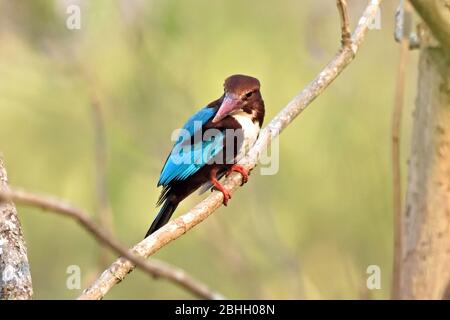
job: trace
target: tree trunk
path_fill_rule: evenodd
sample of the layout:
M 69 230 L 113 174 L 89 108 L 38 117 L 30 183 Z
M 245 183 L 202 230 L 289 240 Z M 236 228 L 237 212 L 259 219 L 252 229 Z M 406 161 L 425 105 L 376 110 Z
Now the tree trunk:
M 31 299 L 33 293 L 31 277 L 27 254 L 27 250 L 20 223 L 15 206 L 12 202 L 0 202 L 0 299 Z M 7 176 L 2 157 L 0 155 L 0 190 L 4 190 L 8 188 L 7 181 Z
M 444 299 L 450 282 L 450 69 L 448 52 L 440 40 L 443 32 L 439 33 L 440 37 L 434 37 L 425 25 L 421 34 L 421 49 L 419 67 L 418 92 L 412 135 L 412 145 L 409 163 L 409 172 L 403 229 L 404 233 L 402 255 L 401 287 L 397 297 L 404 299 Z M 427 3 L 413 0 L 412 3 L 429 4 L 435 7 L 439 1 L 431 0 Z M 433 33 L 440 26 L 433 25 Z M 422 15 L 426 23 L 429 17 Z M 429 9 L 426 14 L 431 14 Z M 419 7 L 415 6 L 419 13 Z

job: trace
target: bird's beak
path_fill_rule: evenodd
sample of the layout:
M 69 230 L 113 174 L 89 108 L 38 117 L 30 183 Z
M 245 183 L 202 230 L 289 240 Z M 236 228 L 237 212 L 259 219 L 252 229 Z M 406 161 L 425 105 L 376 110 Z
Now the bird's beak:
M 221 105 L 218 110 L 217 114 L 215 116 L 212 121 L 213 123 L 217 123 L 218 122 L 224 118 L 229 114 L 235 110 L 239 109 L 242 105 L 242 103 L 240 99 L 239 98 L 229 94 L 226 94 Z

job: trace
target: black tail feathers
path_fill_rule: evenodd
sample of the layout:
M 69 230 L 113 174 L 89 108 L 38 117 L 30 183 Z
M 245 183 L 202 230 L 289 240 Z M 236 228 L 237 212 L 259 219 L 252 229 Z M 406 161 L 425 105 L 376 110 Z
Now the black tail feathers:
M 166 199 L 166 200 L 160 210 L 150 227 L 146 234 L 145 238 L 147 237 L 156 231 L 167 223 L 176 209 L 178 205 L 178 202 L 174 202 L 174 201 L 170 199 Z

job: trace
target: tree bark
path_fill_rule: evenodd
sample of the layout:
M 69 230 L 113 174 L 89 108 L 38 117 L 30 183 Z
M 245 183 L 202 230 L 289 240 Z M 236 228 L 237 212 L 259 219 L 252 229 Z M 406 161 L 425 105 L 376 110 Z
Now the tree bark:
M 416 103 L 412 136 L 412 145 L 409 166 L 408 186 L 407 190 L 404 221 L 404 233 L 402 255 L 403 270 L 401 276 L 401 287 L 398 297 L 404 299 L 443 299 L 450 282 L 450 68 L 448 51 L 444 45 L 438 42 L 448 30 L 440 30 L 435 22 L 446 15 L 441 12 L 439 18 L 434 20 L 433 27 L 429 29 L 425 25 L 421 31 L 421 49 L 419 66 L 418 95 Z M 427 8 L 422 15 L 426 23 L 431 13 L 439 1 L 431 0 L 429 9 L 423 1 L 411 1 L 415 5 L 420 2 L 420 7 L 415 6 L 416 10 Z M 447 15 L 447 24 L 441 24 L 444 29 L 450 22 L 450 15 Z M 435 37 L 431 33 L 440 35 Z
M 20 223 L 15 206 L 12 202 L 0 202 L 0 299 L 9 300 L 18 300 L 31 299 L 33 293 L 31 277 L 27 254 L 27 248 L 24 239 Z M 2 157 L 0 155 L 0 191 L 8 190 L 6 169 L 5 169 Z

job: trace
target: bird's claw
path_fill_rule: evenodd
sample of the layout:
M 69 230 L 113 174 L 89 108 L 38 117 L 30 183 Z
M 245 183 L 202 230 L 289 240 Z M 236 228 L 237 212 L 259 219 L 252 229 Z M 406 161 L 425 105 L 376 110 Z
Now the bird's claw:
M 225 189 L 225 188 L 222 184 L 218 183 L 216 184 L 214 184 L 214 188 L 210 190 L 212 191 L 215 189 L 221 192 L 223 196 L 223 205 L 226 206 L 227 206 L 229 198 L 230 199 L 231 199 L 231 195 L 229 191 Z
M 248 180 L 250 174 L 250 170 L 248 170 L 242 166 L 237 164 L 234 164 L 226 173 L 226 177 L 227 177 L 233 172 L 238 172 L 240 173 L 242 177 L 242 181 L 241 186 L 249 181 Z
M 226 207 L 228 203 L 229 202 L 227 201 L 231 199 L 231 195 L 229 191 L 218 181 L 217 180 L 213 180 L 213 186 L 215 186 L 211 189 L 211 193 L 215 188 L 218 191 L 222 192 L 223 198 L 223 205 Z
M 227 206 L 229 198 L 230 199 L 231 199 L 231 195 L 228 191 L 224 189 L 225 190 L 221 190 L 221 191 L 223 195 L 223 205 L 226 206 Z

